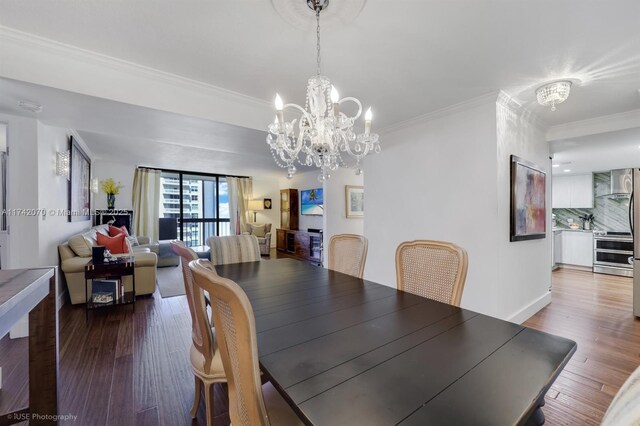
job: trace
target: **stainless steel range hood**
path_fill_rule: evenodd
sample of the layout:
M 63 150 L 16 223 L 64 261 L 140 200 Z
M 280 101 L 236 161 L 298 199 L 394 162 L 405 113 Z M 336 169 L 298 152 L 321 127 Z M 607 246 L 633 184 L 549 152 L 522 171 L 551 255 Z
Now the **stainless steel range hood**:
M 608 198 L 629 198 L 633 190 L 632 169 L 620 169 L 616 170 L 611 170 L 610 174 L 611 180 L 611 193 L 605 196 Z

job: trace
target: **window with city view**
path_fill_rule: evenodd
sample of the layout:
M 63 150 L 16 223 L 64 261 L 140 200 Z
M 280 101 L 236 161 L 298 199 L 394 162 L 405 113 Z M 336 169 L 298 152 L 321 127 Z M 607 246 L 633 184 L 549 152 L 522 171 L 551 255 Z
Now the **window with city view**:
M 230 235 L 228 192 L 226 177 L 214 175 L 202 175 L 180 172 L 163 172 L 161 176 L 160 218 L 176 218 L 177 233 L 179 238 L 188 246 L 198 246 L 205 245 L 207 240 L 211 236 Z

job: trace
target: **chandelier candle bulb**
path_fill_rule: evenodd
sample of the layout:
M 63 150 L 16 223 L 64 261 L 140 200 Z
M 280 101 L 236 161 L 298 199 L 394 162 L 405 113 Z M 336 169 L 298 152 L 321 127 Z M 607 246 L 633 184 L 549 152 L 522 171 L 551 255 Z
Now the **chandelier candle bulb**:
M 338 120 L 339 116 L 339 93 L 335 87 L 336 86 L 332 86 L 331 91 L 331 100 L 333 105 L 333 109 L 334 115 Z M 335 124 L 338 125 L 338 123 Z
M 284 108 L 283 102 L 279 94 L 276 94 L 275 102 L 276 112 L 277 112 L 276 116 L 277 120 L 276 122 L 278 125 L 280 127 L 284 125 L 283 106 Z
M 365 114 L 365 135 L 369 135 L 370 134 L 372 119 L 372 113 L 371 108 L 368 108 L 368 109 Z

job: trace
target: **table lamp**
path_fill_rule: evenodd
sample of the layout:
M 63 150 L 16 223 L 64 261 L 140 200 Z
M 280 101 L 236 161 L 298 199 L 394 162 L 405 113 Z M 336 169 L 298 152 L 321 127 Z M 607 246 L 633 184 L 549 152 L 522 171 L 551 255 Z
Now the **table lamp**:
M 264 210 L 264 203 L 262 199 L 258 199 L 254 200 L 249 200 L 248 209 L 248 210 L 253 211 L 254 215 L 254 222 L 256 222 L 256 216 L 258 211 L 260 211 Z

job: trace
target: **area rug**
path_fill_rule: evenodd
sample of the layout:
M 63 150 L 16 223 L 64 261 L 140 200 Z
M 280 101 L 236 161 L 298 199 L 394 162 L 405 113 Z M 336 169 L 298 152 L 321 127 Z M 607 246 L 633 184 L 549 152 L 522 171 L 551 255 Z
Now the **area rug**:
M 176 266 L 173 266 L 157 268 L 157 282 L 158 288 L 163 299 L 164 298 L 185 295 L 184 281 L 183 280 L 182 269 L 180 265 Z

